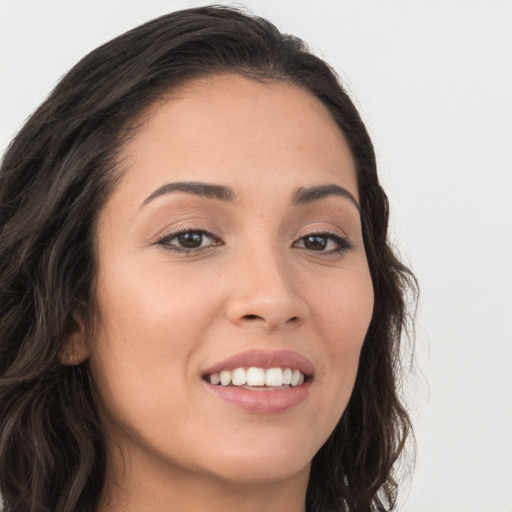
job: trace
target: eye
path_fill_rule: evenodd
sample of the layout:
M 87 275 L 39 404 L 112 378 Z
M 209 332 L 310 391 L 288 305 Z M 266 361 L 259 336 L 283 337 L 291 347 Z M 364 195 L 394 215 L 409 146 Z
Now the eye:
M 300 248 L 316 252 L 333 253 L 343 253 L 353 248 L 352 243 L 347 239 L 335 234 L 328 232 L 323 232 L 319 233 L 312 233 L 301 238 L 294 243 L 294 247 Z
M 185 228 L 168 234 L 167 234 L 159 239 L 155 244 L 162 246 L 167 250 L 187 253 L 200 251 L 216 245 L 220 245 L 223 243 L 216 236 L 206 230 L 198 229 L 191 229 Z

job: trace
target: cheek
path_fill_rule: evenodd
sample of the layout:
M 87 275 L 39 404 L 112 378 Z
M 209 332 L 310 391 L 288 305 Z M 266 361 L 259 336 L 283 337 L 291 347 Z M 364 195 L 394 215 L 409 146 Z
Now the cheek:
M 94 377 L 100 392 L 107 403 L 131 404 L 140 403 L 149 408 L 151 399 L 156 401 L 161 394 L 169 393 L 170 389 L 196 376 L 191 374 L 189 362 L 206 331 L 218 315 L 214 298 L 197 283 L 191 283 L 184 277 L 175 272 L 169 279 L 169 267 L 165 265 L 150 265 L 135 273 L 121 263 L 112 265 L 100 275 L 97 297 L 101 327 L 92 343 L 91 362 Z
M 305 429 L 313 453 L 319 449 L 329 437 L 344 413 L 352 393 L 358 369 L 361 349 L 372 317 L 374 300 L 373 288 L 366 261 L 358 265 L 347 268 L 328 279 L 310 281 L 306 293 L 310 296 L 311 312 L 311 335 L 317 342 L 319 356 L 315 376 L 316 386 L 318 386 L 318 397 L 311 412 L 306 419 Z
M 216 316 L 215 301 L 197 272 L 192 280 L 185 274 L 167 264 L 153 264 L 139 265 L 135 272 L 130 272 L 130 268 L 123 268 L 122 264 L 110 265 L 108 275 L 101 279 L 102 284 L 97 292 L 99 307 L 105 329 L 111 335 L 119 335 L 134 349 L 138 348 L 146 353 L 163 350 L 179 351 L 181 346 L 188 347 L 198 331 Z
M 337 284 L 334 280 L 326 287 L 322 298 L 318 302 L 319 306 L 315 310 L 315 323 L 326 348 L 327 358 L 319 373 L 320 378 L 325 378 L 329 388 L 326 392 L 332 396 L 333 401 L 338 401 L 340 409 L 344 409 L 352 391 L 358 369 L 360 353 L 373 314 L 374 298 L 373 288 L 369 271 L 366 265 L 361 265 L 361 269 L 354 270 Z
M 374 300 L 373 286 L 367 265 L 364 261 L 360 266 L 347 270 L 343 276 L 325 281 L 322 294 L 317 296 L 315 313 L 321 326 L 323 335 L 329 342 L 330 349 L 336 352 L 359 352 L 370 323 L 373 314 Z

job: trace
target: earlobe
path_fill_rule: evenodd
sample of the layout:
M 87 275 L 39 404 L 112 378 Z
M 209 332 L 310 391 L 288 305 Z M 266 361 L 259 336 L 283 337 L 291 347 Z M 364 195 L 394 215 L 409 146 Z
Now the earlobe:
M 80 364 L 89 357 L 89 349 L 83 329 L 77 326 L 77 327 L 68 337 L 59 353 L 59 358 L 64 365 L 73 366 Z

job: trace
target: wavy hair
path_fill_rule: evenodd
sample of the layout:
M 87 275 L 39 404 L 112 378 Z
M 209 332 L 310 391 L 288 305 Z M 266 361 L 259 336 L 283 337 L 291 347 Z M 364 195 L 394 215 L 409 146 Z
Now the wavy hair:
M 406 299 L 408 290 L 415 289 L 414 277 L 395 255 L 388 241 L 388 201 L 378 181 L 374 149 L 364 124 L 333 70 L 298 38 L 280 33 L 269 21 L 229 7 L 209 6 L 170 13 L 140 26 L 99 47 L 80 61 L 61 81 L 15 137 L 5 153 L 0 170 L 0 488 L 6 512 L 95 512 L 103 488 L 106 468 L 106 449 L 95 401 L 94 387 L 87 361 L 72 367 L 62 364 L 60 355 L 79 318 L 92 326 L 95 316 L 94 280 L 98 264 L 94 246 L 96 216 L 123 174 L 116 161 L 124 142 L 133 134 L 135 120 L 152 104 L 171 90 L 197 77 L 228 72 L 263 81 L 280 81 L 304 87 L 325 105 L 346 137 L 356 163 L 364 241 L 375 294 L 374 313 L 363 346 L 355 387 L 345 412 L 327 442 L 313 459 L 306 504 L 309 512 L 363 512 L 392 509 L 398 492 L 393 470 L 412 425 L 398 393 L 401 371 L 400 340 L 407 323 Z

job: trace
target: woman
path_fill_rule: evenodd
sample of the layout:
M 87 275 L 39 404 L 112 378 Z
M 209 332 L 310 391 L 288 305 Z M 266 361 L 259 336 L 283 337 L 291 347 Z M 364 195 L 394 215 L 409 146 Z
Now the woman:
M 398 343 L 406 318 L 404 296 L 412 281 L 409 271 L 396 259 L 387 241 L 387 199 L 379 184 L 372 144 L 358 113 L 330 68 L 295 38 L 281 34 L 269 22 L 225 7 L 204 7 L 169 14 L 130 31 L 89 54 L 68 73 L 17 136 L 6 153 L 1 169 L 0 482 L 6 511 L 220 510 L 341 511 L 386 510 L 393 507 L 398 489 L 392 472 L 410 430 L 409 418 L 397 395 Z

